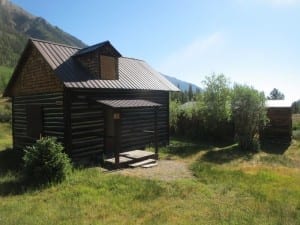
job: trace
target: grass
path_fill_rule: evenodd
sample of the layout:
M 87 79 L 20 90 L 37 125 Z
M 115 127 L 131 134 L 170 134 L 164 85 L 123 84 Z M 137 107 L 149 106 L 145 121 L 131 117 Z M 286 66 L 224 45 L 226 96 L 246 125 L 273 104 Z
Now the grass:
M 281 155 L 262 152 L 254 154 L 240 152 L 236 145 L 218 145 L 198 143 L 176 139 L 172 140 L 170 147 L 162 149 L 162 157 L 185 161 L 190 164 L 191 169 L 195 175 L 195 179 L 187 179 L 169 182 L 129 177 L 104 172 L 97 168 L 75 169 L 71 176 L 65 181 L 60 184 L 52 185 L 41 188 L 28 187 L 22 181 L 22 177 L 17 165 L 17 155 L 11 149 L 6 149 L 11 143 L 9 132 L 9 124 L 0 124 L 0 167 L 0 224 L 21 224 L 25 225 L 44 224 L 171 224 L 260 224 L 296 225 L 300 223 L 300 142 L 295 140 Z
M 1 124 L 0 127 L 0 151 L 7 148 L 10 148 L 12 144 L 11 129 L 11 125 L 8 123 L 0 123 Z
M 13 71 L 13 68 L 8 67 L 4 66 L 0 66 L 0 96 L 8 82 L 10 78 Z

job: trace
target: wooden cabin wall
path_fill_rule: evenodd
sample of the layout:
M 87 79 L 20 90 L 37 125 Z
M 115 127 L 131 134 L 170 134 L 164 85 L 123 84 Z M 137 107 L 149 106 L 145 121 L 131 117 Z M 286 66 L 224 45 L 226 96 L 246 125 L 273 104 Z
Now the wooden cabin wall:
M 72 95 L 71 112 L 71 155 L 72 159 L 76 161 L 84 158 L 96 156 L 96 158 L 101 156 L 104 149 L 104 116 L 102 108 L 98 106 L 100 105 L 91 106 L 87 100 L 85 95 Z
M 36 138 L 31 138 L 27 133 L 27 122 L 26 107 L 29 105 L 37 105 L 42 107 L 43 121 L 42 120 L 43 132 L 43 136 L 53 136 L 57 137 L 60 142 L 64 143 L 64 126 L 63 103 L 63 93 L 50 93 L 48 94 L 40 94 L 24 96 L 20 96 L 14 97 L 12 102 L 13 106 L 13 122 L 12 120 L 13 128 L 13 144 L 15 149 L 22 149 L 26 146 L 32 145 L 36 140 Z
M 93 124 L 93 128 L 87 126 L 85 131 L 93 133 L 93 138 L 87 139 L 92 135 L 83 132 L 86 137 L 87 141 L 82 143 L 82 148 L 77 150 L 77 148 L 74 143 L 80 136 L 75 137 L 74 128 L 72 128 L 72 151 L 74 155 L 81 154 L 92 155 L 104 150 L 103 140 L 104 132 L 104 109 L 101 109 L 100 104 L 90 100 L 95 98 L 100 99 L 143 99 L 162 104 L 162 107 L 160 107 L 157 115 L 158 121 L 158 139 L 161 145 L 169 144 L 169 93 L 162 91 L 143 91 L 101 90 L 97 91 L 89 90 L 73 90 L 72 95 L 72 118 L 74 118 L 74 113 L 78 114 L 78 119 L 72 119 L 72 126 L 77 126 L 76 123 L 86 121 L 87 124 Z M 121 151 L 134 150 L 132 149 L 143 148 L 149 145 L 152 140 L 153 143 L 154 139 L 153 134 L 142 132 L 145 130 L 154 130 L 154 108 L 134 108 L 130 109 L 121 109 Z M 91 147 L 91 141 L 95 141 L 95 147 Z
M 152 133 L 148 133 L 143 130 L 154 131 L 154 109 L 142 108 L 140 109 L 136 108 L 134 109 L 125 109 L 121 111 L 121 151 L 128 151 L 142 148 L 154 141 L 154 137 Z
M 291 108 L 268 108 L 267 113 L 268 119 L 269 117 L 269 122 L 266 127 L 265 127 L 261 133 L 261 136 L 262 140 L 266 141 L 270 141 L 283 140 L 289 141 L 291 140 L 292 130 L 292 115 Z

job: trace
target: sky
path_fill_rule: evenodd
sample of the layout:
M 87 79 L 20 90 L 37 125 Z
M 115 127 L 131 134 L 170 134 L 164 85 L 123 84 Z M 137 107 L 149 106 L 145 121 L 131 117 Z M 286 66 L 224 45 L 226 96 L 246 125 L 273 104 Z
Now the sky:
M 123 56 L 131 57 L 145 60 L 154 68 L 160 72 L 197 85 L 203 87 L 202 81 L 208 76 L 215 74 L 223 74 L 233 83 L 246 84 L 264 92 L 267 96 L 275 87 L 285 94 L 287 100 L 292 102 L 300 99 L 300 0 L 147 0 L 54 0 L 48 1 L 26 0 L 11 0 L 34 15 L 42 17 L 52 24 L 77 37 L 85 43 L 90 45 L 109 40 Z

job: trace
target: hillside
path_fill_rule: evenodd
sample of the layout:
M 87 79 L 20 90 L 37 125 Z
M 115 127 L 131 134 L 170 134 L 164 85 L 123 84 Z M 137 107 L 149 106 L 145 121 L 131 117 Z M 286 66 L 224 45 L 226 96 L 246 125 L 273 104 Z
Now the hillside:
M 37 17 L 26 11 L 8 0 L 0 0 L 0 93 L 2 92 L 9 78 L 14 66 L 15 66 L 20 55 L 29 37 L 61 43 L 73 46 L 83 47 L 87 46 L 83 42 L 71 35 L 65 32 L 59 28 L 50 24 L 44 19 L 40 17 Z M 170 76 L 164 75 L 166 78 L 183 91 L 188 91 L 190 84 L 194 92 L 201 89 L 197 86 Z
M 201 88 L 194 84 L 180 80 L 174 77 L 169 76 L 164 74 L 161 74 L 164 76 L 172 83 L 176 86 L 182 91 L 184 91 L 182 92 L 188 91 L 190 84 L 192 87 L 193 92 L 196 92 L 201 91 Z
M 85 45 L 84 43 L 73 36 L 65 32 L 59 28 L 50 24 L 44 19 L 33 15 L 14 4 L 8 0 L 0 0 L 0 66 L 4 66 L 13 67 L 15 66 L 28 38 L 30 37 L 62 43 L 73 46 L 84 47 Z

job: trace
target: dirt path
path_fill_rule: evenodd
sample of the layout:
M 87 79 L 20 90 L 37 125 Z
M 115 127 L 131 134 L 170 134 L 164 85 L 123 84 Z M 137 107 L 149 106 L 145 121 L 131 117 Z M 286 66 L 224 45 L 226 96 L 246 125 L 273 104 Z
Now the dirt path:
M 130 176 L 140 177 L 144 178 L 160 180 L 167 181 L 171 181 L 175 180 L 188 178 L 192 179 L 193 177 L 192 173 L 189 169 L 187 163 L 181 161 L 173 160 L 159 160 L 157 166 L 150 168 L 136 168 L 132 169 L 130 168 L 117 171 L 114 173 Z

